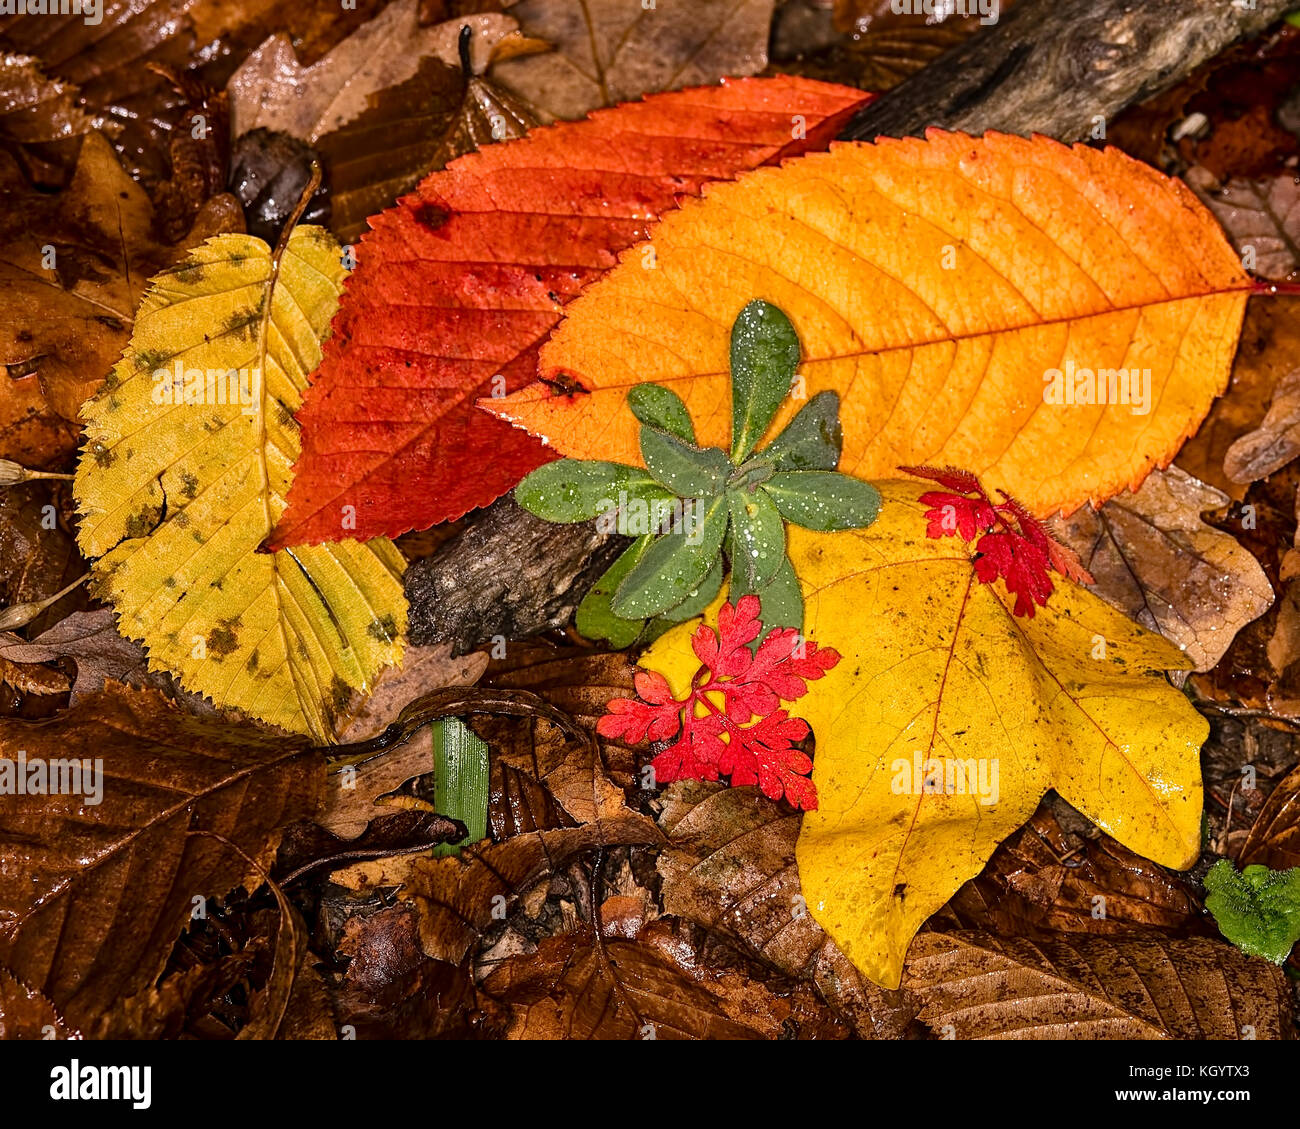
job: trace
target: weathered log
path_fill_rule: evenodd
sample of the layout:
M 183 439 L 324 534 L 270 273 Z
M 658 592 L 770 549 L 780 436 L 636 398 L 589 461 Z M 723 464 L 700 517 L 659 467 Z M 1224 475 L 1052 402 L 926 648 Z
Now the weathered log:
M 1257 34 L 1295 5 L 1293 0 L 1253 0 L 1250 8 L 1225 0 L 1020 0 L 1006 15 L 869 105 L 850 122 L 842 137 L 852 139 L 919 134 L 932 125 L 978 133 L 987 130 L 1045 134 L 1069 141 L 1093 135 L 1098 120 L 1107 121 L 1126 106 L 1165 90 L 1240 38 Z M 406 587 L 411 606 L 411 638 L 416 643 L 453 642 L 460 652 L 500 635 L 516 640 L 566 622 L 589 587 L 626 542 L 598 533 L 592 525 L 553 525 L 529 516 L 507 497 L 486 508 L 435 555 L 410 567 Z

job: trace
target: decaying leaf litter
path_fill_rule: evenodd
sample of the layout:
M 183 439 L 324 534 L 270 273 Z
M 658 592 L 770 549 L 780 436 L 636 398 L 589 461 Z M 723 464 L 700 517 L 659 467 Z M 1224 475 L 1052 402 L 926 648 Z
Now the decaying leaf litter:
M 1295 381 L 1285 313 L 1294 218 L 1287 188 L 1300 153 L 1286 98 L 1300 80 L 1294 29 L 1277 28 L 1113 123 L 1114 150 L 989 134 L 831 146 L 855 110 L 977 29 L 977 21 L 906 22 L 871 4 L 721 3 L 630 21 L 625 5 L 376 3 L 298 28 L 264 7 L 160 2 L 150 18 L 110 12 L 137 65 L 127 69 L 53 19 L 46 36 L 2 17 L 3 263 L 17 300 L 5 325 L 0 457 L 59 478 L 18 481 L 0 494 L 0 593 L 10 614 L 0 638 L 0 845 L 11 886 L 0 898 L 0 1031 L 7 1037 L 282 1037 L 731 1038 L 1215 1038 L 1295 1038 L 1297 783 Z M 407 645 L 406 564 L 452 552 L 480 508 L 510 493 L 545 521 L 594 522 L 614 550 L 543 635 Z M 57 758 L 86 756 L 79 792 L 28 786 Z M 1242 57 L 1269 77 L 1249 115 L 1240 110 Z M 710 552 L 678 550 L 699 502 Z M 750 334 L 738 316 L 757 301 L 775 313 Z

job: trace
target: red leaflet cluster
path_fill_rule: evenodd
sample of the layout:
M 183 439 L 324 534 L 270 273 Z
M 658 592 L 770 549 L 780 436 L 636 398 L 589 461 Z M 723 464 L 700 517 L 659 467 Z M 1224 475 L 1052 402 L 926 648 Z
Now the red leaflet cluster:
M 804 811 L 817 808 L 816 788 L 808 777 L 813 762 L 794 745 L 808 735 L 808 724 L 778 707 L 806 695 L 809 681 L 818 680 L 841 660 L 838 652 L 803 640 L 794 628 L 773 629 L 753 651 L 749 645 L 762 633 L 760 598 L 750 594 L 720 608 L 717 632 L 702 623 L 693 636 L 692 646 L 701 664 L 686 698 L 677 701 L 662 674 L 640 670 L 634 678 L 638 699 L 620 698 L 609 701 L 609 712 L 597 723 L 600 735 L 633 743 L 679 738 L 651 762 L 658 784 L 680 779 L 716 780 L 727 775 L 732 785 L 757 784 L 770 799 L 786 798 Z
M 1001 577 L 1015 598 L 1014 615 L 1033 617 L 1036 604 L 1044 606 L 1054 587 L 1048 572 L 1049 567 L 1077 582 L 1093 584 L 1093 578 L 1083 567 L 1076 553 L 1050 536 L 1043 527 L 1017 500 L 1000 491 L 1003 501 L 994 504 L 974 474 L 951 467 L 940 468 L 922 467 L 899 467 L 907 473 L 939 483 L 946 490 L 926 492 L 919 500 L 929 506 L 927 534 L 933 540 L 954 534 L 969 542 L 978 537 L 974 567 L 979 581 L 988 584 Z

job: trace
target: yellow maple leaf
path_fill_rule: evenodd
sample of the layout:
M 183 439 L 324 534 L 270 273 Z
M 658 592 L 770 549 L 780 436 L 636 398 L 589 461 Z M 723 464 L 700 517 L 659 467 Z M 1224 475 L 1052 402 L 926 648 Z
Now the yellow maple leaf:
M 220 235 L 194 250 L 187 260 L 155 277 L 137 315 L 131 342 L 100 393 L 84 405 L 85 444 L 76 475 L 80 548 L 92 560 L 98 591 L 116 606 L 122 632 L 147 644 L 151 665 L 175 672 L 185 687 L 273 724 L 328 740 L 353 690 L 366 690 L 381 667 L 399 662 L 406 623 L 402 557 L 388 540 L 342 541 L 269 553 L 260 549 L 283 509 L 300 443 L 293 415 L 317 363 L 344 278 L 340 247 L 325 230 L 311 226 L 295 228 L 278 259 L 263 241 L 246 235 Z
M 978 138 L 932 130 L 927 137 L 849 144 L 713 186 L 652 229 L 650 242 L 625 253 L 618 267 L 581 294 L 540 356 L 543 381 L 479 406 L 545 439 L 564 456 L 640 464 L 636 421 L 624 406 L 627 390 L 640 381 L 665 383 L 686 401 L 703 445 L 728 446 L 728 349 L 731 324 L 747 301 L 764 298 L 789 315 L 803 344 L 802 392 L 839 391 L 845 444 L 839 469 L 865 479 L 891 477 L 900 465 L 953 464 L 977 473 L 989 488 L 1006 489 L 1040 515 L 1108 498 L 1169 461 L 1226 386 L 1251 282 L 1213 217 L 1181 182 L 1164 176 L 1119 152 L 995 134 Z M 777 413 L 768 436 L 780 430 L 801 404 L 794 397 Z
M 877 522 L 863 530 L 826 534 L 788 528 L 790 555 L 804 591 L 807 637 L 839 651 L 843 659 L 788 710 L 810 723 L 816 742 L 813 776 L 820 806 L 804 816 L 796 856 L 811 914 L 864 973 L 889 988 L 898 986 L 907 947 L 920 925 L 981 869 L 998 843 L 1027 820 L 1051 788 L 1123 844 L 1164 865 L 1185 869 L 1199 854 L 1201 809 L 1199 752 L 1209 725 L 1162 674 L 1191 665 L 1179 651 L 1074 583 L 1054 576 L 1055 592 L 1033 618 L 1014 617 L 1004 584 L 980 584 L 971 561 L 976 548 L 954 537 L 928 539 L 921 496 L 932 484 L 879 483 L 885 502 Z M 682 697 L 700 663 L 689 644 L 696 621 L 676 627 L 649 648 L 641 664 L 663 674 Z

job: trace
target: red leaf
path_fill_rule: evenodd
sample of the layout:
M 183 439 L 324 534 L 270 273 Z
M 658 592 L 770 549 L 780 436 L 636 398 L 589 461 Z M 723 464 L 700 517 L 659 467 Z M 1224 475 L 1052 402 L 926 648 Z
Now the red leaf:
M 536 439 L 473 407 L 476 399 L 515 391 L 536 379 L 537 350 L 558 321 L 565 303 L 616 263 L 618 254 L 646 238 L 649 226 L 682 197 L 699 194 L 706 183 L 826 146 L 868 96 L 857 90 L 785 76 L 657 95 L 485 148 L 433 173 L 395 207 L 371 219 L 316 375 L 298 415 L 303 441 L 287 509 L 272 537 L 272 547 L 401 533 L 449 520 L 496 499 L 552 455 Z

